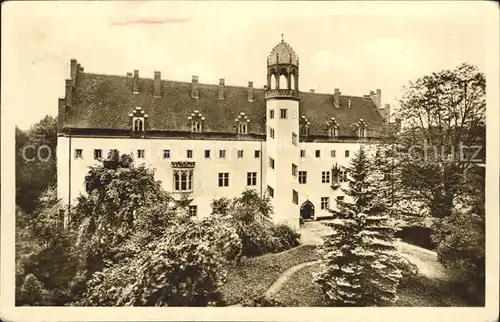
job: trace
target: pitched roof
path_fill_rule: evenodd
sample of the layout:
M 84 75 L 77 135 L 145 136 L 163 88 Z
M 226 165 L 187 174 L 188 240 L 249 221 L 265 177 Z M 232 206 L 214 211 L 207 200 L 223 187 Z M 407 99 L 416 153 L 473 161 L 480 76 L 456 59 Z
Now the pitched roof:
M 138 106 L 148 115 L 147 130 L 158 131 L 191 131 L 191 125 L 188 117 L 197 109 L 205 119 L 203 126 L 203 132 L 226 133 L 236 133 L 236 118 L 243 112 L 250 121 L 248 125 L 248 134 L 265 134 L 266 105 L 263 88 L 253 88 L 253 102 L 248 101 L 248 87 L 224 86 L 224 99 L 219 99 L 219 85 L 198 84 L 200 98 L 193 98 L 191 94 L 191 83 L 165 80 L 161 80 L 161 97 L 157 98 L 153 96 L 154 86 L 153 79 L 138 78 L 139 93 L 134 95 L 133 88 L 134 78 L 126 76 L 102 75 L 79 71 L 76 75 L 75 85 L 72 96 L 72 103 L 64 118 L 63 127 L 86 129 L 130 130 L 131 126 L 130 114 Z M 371 99 L 366 97 L 340 96 L 338 109 L 334 105 L 334 95 L 316 93 L 300 92 L 299 116 L 304 116 L 310 124 L 309 135 L 328 135 L 327 121 L 334 116 L 339 126 L 339 136 L 356 136 L 355 124 L 362 118 L 366 123 L 369 137 L 380 136 L 385 133 L 386 123 Z

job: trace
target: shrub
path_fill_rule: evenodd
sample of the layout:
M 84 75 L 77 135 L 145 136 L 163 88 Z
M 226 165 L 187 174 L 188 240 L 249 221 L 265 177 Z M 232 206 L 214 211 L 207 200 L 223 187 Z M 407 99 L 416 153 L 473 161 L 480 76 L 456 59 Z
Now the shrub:
M 251 299 L 247 299 L 245 300 L 240 304 L 244 307 L 284 307 L 285 305 L 280 301 L 274 298 L 265 296 L 266 295 L 264 295 Z
M 285 224 L 280 224 L 271 226 L 271 231 L 273 235 L 276 239 L 277 244 L 274 250 L 277 251 L 286 250 L 300 245 L 300 234 L 296 230 L 289 226 Z
M 401 278 L 400 283 L 403 285 L 413 280 L 418 276 L 419 276 L 419 271 L 417 266 L 409 261 L 409 260 L 403 257 L 400 257 L 400 261 L 396 261 L 396 266 L 401 272 Z

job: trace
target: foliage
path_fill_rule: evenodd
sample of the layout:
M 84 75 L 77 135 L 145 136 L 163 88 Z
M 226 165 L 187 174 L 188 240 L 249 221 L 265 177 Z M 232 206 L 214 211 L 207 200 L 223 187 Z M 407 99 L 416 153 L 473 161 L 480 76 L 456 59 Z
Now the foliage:
M 232 199 L 224 198 L 217 199 L 212 201 L 212 215 L 224 217 L 237 231 L 242 243 L 242 254 L 246 256 L 255 256 L 271 252 L 277 252 L 295 247 L 300 244 L 300 235 L 293 229 L 284 225 L 276 225 L 272 223 L 271 218 L 273 210 L 268 196 L 260 197 L 256 190 L 246 189 L 241 196 Z
M 386 205 L 377 198 L 378 187 L 374 180 L 374 174 L 373 163 L 368 158 L 364 150 L 360 149 L 359 153 L 353 159 L 349 168 L 349 188 L 344 191 L 353 200 L 339 203 L 340 211 L 335 214 L 336 219 L 327 225 L 332 228 L 332 233 L 326 236 L 320 251 L 323 261 L 323 269 L 317 276 L 315 280 L 320 286 L 325 296 L 334 306 L 375 306 L 386 305 L 396 300 L 396 290 L 401 278 L 401 273 L 397 266 L 399 259 L 396 253 L 393 234 L 395 230 L 390 223 Z
M 47 115 L 46 117 L 26 131 L 16 127 L 16 204 L 27 213 L 31 214 L 37 206 L 37 201 L 40 195 L 46 190 L 48 186 L 56 182 L 56 156 L 57 134 L 57 119 Z M 40 160 L 37 156 L 38 149 L 44 145 L 46 145 L 48 149 L 44 147 L 39 150 Z M 47 159 L 45 161 L 40 159 Z
M 174 224 L 167 228 L 161 238 L 153 241 L 140 251 L 135 252 L 134 256 L 94 274 L 92 278 L 88 283 L 88 287 L 78 305 L 149 306 L 209 306 L 222 304 L 218 288 L 224 282 L 227 272 L 226 260 L 231 258 L 240 245 L 239 239 L 234 229 L 220 219 L 211 217 L 200 221 L 193 221 Z
M 243 307 L 284 307 L 283 303 L 282 303 L 278 300 L 276 298 L 268 297 L 264 295 L 259 296 L 248 300 L 246 300 L 241 303 Z

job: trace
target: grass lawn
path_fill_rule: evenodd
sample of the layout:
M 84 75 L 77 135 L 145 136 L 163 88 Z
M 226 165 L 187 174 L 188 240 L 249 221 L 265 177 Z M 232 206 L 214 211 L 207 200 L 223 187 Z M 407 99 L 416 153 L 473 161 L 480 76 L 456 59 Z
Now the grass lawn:
M 232 269 L 228 272 L 227 281 L 221 288 L 224 299 L 228 305 L 236 304 L 245 299 L 257 296 L 262 295 L 281 274 L 289 268 L 298 264 L 319 259 L 319 256 L 314 245 L 303 245 L 285 252 L 244 259 L 239 266 Z
M 463 300 L 453 295 L 449 282 L 440 280 L 432 279 L 421 275 L 399 286 L 398 292 L 399 300 L 392 306 L 407 307 L 411 306 L 424 307 L 431 307 L 468 306 Z M 313 282 L 313 273 L 319 271 L 319 264 L 315 264 L 297 271 L 282 287 L 274 297 L 286 306 L 301 307 L 312 307 L 329 306 L 323 298 L 320 287 Z

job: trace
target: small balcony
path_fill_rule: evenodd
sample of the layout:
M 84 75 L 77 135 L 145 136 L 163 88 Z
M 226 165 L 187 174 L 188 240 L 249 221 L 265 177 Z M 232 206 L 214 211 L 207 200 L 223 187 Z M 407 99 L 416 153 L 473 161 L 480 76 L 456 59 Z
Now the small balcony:
M 265 92 L 265 99 L 278 98 L 283 98 L 300 99 L 299 91 L 291 89 L 270 89 Z
M 333 182 L 335 183 L 331 183 L 331 186 L 332 190 L 337 190 L 340 186 L 341 185 L 337 182 Z

